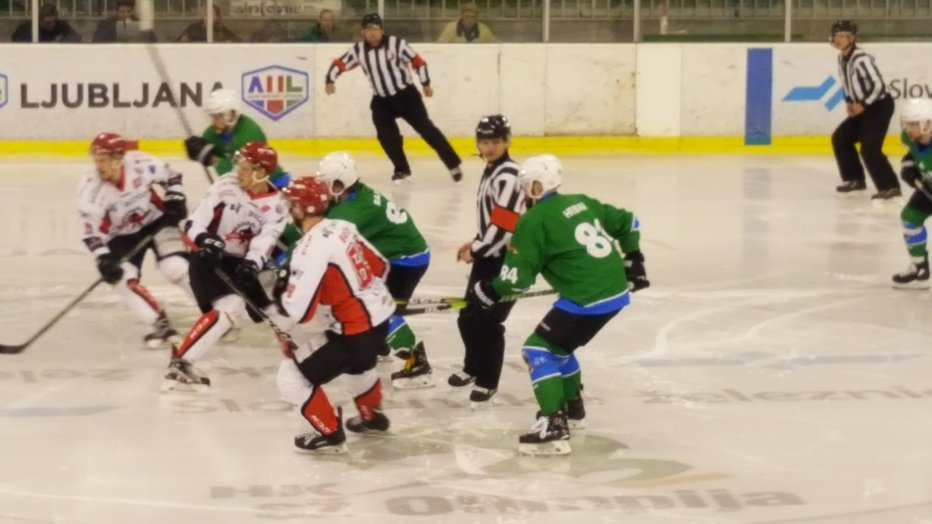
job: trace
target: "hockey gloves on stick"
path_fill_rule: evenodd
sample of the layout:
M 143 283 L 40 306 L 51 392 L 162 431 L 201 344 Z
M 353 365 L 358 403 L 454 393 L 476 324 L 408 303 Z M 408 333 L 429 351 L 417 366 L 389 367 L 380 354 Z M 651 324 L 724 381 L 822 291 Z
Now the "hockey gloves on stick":
M 100 255 L 97 259 L 97 268 L 103 280 L 109 284 L 115 284 L 119 282 L 123 275 L 123 270 L 120 266 L 120 260 L 112 253 L 107 253 Z
M 215 146 L 203 138 L 195 135 L 193 135 L 185 140 L 185 148 L 189 159 L 199 162 L 206 167 L 210 167 L 214 161 L 212 157 Z
M 198 248 L 197 255 L 208 264 L 215 265 L 221 261 L 224 253 L 225 243 L 219 236 L 206 232 L 198 235 L 195 239 L 195 243 Z
M 247 289 L 254 285 L 258 278 L 259 266 L 253 261 L 245 259 L 237 266 L 234 277 L 235 281 L 240 288 L 245 288 Z
M 468 305 L 484 309 L 490 308 L 501 300 L 501 296 L 495 290 L 490 281 L 477 281 L 470 290 L 467 296 L 467 301 Z
M 163 201 L 164 202 L 163 215 L 167 223 L 176 226 L 179 222 L 187 217 L 186 196 L 182 193 L 174 191 L 168 191 L 165 195 Z
M 628 281 L 628 289 L 633 293 L 650 286 L 650 282 L 647 280 L 643 254 L 639 251 L 633 251 L 625 254 L 625 274 Z

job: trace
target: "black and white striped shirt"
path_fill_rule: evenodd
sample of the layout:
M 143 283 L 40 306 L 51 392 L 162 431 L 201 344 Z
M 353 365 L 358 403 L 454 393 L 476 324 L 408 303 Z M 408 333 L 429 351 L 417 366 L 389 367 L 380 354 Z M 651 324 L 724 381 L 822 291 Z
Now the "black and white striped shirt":
M 474 257 L 501 257 L 510 240 L 518 219 L 524 211 L 524 198 L 518 182 L 519 166 L 506 154 L 501 158 L 487 166 L 480 181 L 477 197 L 477 214 L 478 232 L 472 243 L 472 252 Z
M 840 54 L 838 59 L 839 67 L 839 75 L 843 84 L 846 102 L 853 103 L 859 103 L 868 106 L 889 96 L 885 83 L 874 61 L 874 57 L 856 46 L 849 55 Z
M 417 71 L 421 85 L 427 86 L 431 83 L 426 62 L 413 50 L 403 38 L 385 34 L 377 47 L 373 47 L 365 41 L 357 42 L 345 53 L 333 62 L 326 76 L 326 83 L 334 83 L 339 75 L 348 70 L 360 66 L 369 80 L 375 94 L 380 97 L 394 96 L 406 88 L 413 85 L 412 67 Z

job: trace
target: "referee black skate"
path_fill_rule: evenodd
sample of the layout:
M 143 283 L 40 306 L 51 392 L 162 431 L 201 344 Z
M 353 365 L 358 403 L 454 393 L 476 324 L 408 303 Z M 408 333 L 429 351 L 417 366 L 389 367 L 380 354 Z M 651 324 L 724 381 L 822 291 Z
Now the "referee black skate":
M 402 118 L 435 150 L 455 181 L 462 179 L 461 160 L 443 134 L 430 119 L 420 93 L 415 87 L 411 67 L 417 71 L 425 96 L 431 97 L 433 92 L 426 62 L 408 44 L 403 38 L 384 34 L 382 17 L 372 12 L 362 18 L 363 41 L 355 43 L 347 52 L 333 62 L 326 76 L 325 89 L 327 94 L 334 93 L 337 76 L 359 65 L 369 80 L 374 92 L 370 105 L 379 143 L 394 166 L 393 182 L 400 182 L 411 175 L 411 169 L 403 148 L 403 137 L 396 122 L 396 118 Z
M 508 121 L 502 114 L 483 117 L 476 129 L 477 145 L 481 156 L 487 163 L 480 182 L 477 198 L 478 232 L 474 239 L 462 245 L 458 250 L 457 259 L 472 264 L 467 291 L 472 289 L 477 281 L 490 281 L 499 275 L 504 261 L 505 252 L 520 214 L 524 211 L 524 199 L 518 181 L 519 166 L 508 155 L 511 131 Z M 504 324 L 515 302 L 501 302 L 485 310 L 471 303 L 461 310 L 458 319 L 458 326 L 465 348 L 463 371 L 450 376 L 448 382 L 452 387 L 474 386 L 469 399 L 475 403 L 487 402 L 496 393 L 502 369 L 505 345 L 504 337 L 505 329 Z
M 856 46 L 857 24 L 850 20 L 838 20 L 831 27 L 831 42 L 840 52 L 838 59 L 840 78 L 844 87 L 846 108 L 848 116 L 837 128 L 832 136 L 832 146 L 843 183 L 835 189 L 842 194 L 866 189 L 865 173 L 854 144 L 861 142 L 860 154 L 878 192 L 870 198 L 884 200 L 901 196 L 899 181 L 889 161 L 881 150 L 894 110 L 894 102 L 874 61 L 874 57 Z

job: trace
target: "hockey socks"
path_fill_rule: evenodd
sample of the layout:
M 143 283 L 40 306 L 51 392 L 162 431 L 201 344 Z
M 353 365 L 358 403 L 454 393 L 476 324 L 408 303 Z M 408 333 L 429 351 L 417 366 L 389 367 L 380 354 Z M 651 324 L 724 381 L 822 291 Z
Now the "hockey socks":
M 536 334 L 532 334 L 526 342 L 522 352 L 524 359 L 528 366 L 533 389 L 542 414 L 547 415 L 555 413 L 562 410 L 566 402 L 577 397 L 579 393 L 581 378 L 579 363 L 574 355 L 562 353 L 563 351 Z
M 390 319 L 389 324 L 389 332 L 386 341 L 391 349 L 391 352 L 402 358 L 406 358 L 411 355 L 399 354 L 402 352 L 409 352 L 413 350 L 416 344 L 416 337 L 413 331 L 403 317 L 394 314 Z

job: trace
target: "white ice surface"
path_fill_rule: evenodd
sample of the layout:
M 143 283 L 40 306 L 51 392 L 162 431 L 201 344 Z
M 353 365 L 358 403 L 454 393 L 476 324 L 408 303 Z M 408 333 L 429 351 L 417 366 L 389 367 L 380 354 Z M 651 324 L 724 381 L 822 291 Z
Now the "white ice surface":
M 633 303 L 579 353 L 587 395 L 588 429 L 573 433 L 570 458 L 518 458 L 515 439 L 530 426 L 536 406 L 519 352 L 520 344 L 547 310 L 552 299 L 529 299 L 517 305 L 508 322 L 506 363 L 496 406 L 471 412 L 464 391 L 446 387 L 446 376 L 460 364 L 462 352 L 453 313 L 425 315 L 410 321 L 427 345 L 439 387 L 420 391 L 385 391 L 392 435 L 378 438 L 350 435 L 348 456 L 323 458 L 297 454 L 291 441 L 307 424 L 279 398 L 273 381 L 280 356 L 266 327 L 249 325 L 236 344 L 216 346 L 206 362 L 215 385 L 209 395 L 158 394 L 167 352 L 140 349 L 145 327 L 135 323 L 114 292 L 102 286 L 23 355 L 0 355 L 0 523 L 129 524 L 287 522 L 392 523 L 611 523 L 932 523 L 932 361 L 930 357 L 932 294 L 891 290 L 888 278 L 907 264 L 896 203 L 873 207 L 865 196 L 841 199 L 833 192 L 835 167 L 830 157 L 565 157 L 566 192 L 584 192 L 638 212 L 651 288 L 634 296 Z M 0 343 L 22 342 L 97 277 L 92 261 L 80 242 L 74 198 L 83 163 L 0 163 Z M 454 186 L 435 157 L 414 159 L 414 185 L 390 186 L 383 158 L 361 158 L 363 178 L 409 209 L 431 245 L 434 259 L 417 295 L 461 295 L 468 267 L 454 263 L 455 248 L 474 233 L 474 194 L 481 167 L 476 159 L 467 160 L 465 181 Z M 149 260 L 143 279 L 184 331 L 198 314 L 187 298 L 163 280 Z M 179 161 L 194 205 L 206 186 L 197 165 Z M 310 172 L 312 160 L 285 159 L 290 171 Z M 336 382 L 328 391 L 351 413 L 352 404 Z M 384 381 L 398 364 L 380 365 Z

